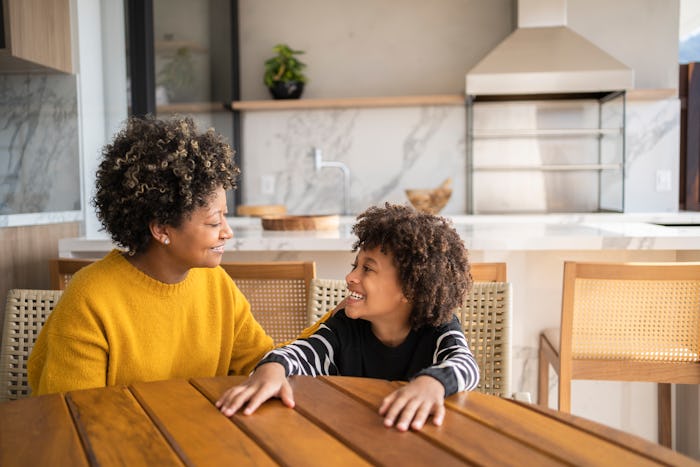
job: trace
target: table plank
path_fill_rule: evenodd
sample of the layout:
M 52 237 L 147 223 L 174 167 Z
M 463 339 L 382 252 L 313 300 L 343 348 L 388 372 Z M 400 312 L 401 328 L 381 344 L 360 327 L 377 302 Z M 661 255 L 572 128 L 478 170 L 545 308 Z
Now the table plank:
M 170 442 L 186 463 L 196 465 L 234 465 L 238 466 L 255 465 L 278 465 L 259 447 L 227 418 L 200 392 L 187 381 L 183 379 L 145 383 L 136 383 L 130 386 L 130 390 L 157 427 Z
M 116 465 L 181 465 L 182 462 L 128 390 L 121 386 L 108 387 L 75 391 L 68 393 L 66 398 L 91 464 L 106 467 Z
M 523 402 L 511 401 L 532 410 L 539 412 L 546 416 L 552 417 L 583 430 L 587 431 L 597 436 L 656 460 L 661 463 L 680 466 L 686 465 L 697 467 L 700 463 L 675 451 L 632 434 L 593 421 L 585 418 L 548 408 L 543 407 L 536 404 L 528 404 Z
M 264 404 L 252 415 L 248 416 L 237 413 L 230 419 L 259 444 L 271 456 L 281 464 L 286 465 L 325 466 L 356 466 L 369 465 L 366 461 L 351 449 L 298 412 L 285 406 L 278 400 L 270 400 Z M 228 388 L 244 381 L 246 377 L 228 376 L 229 377 L 199 378 L 190 381 L 213 402 Z
M 404 432 L 384 427 L 382 420 L 375 409 L 319 379 L 305 376 L 296 376 L 289 379 L 294 390 L 296 409 L 332 434 L 374 464 L 387 465 L 464 465 L 465 459 L 444 450 L 413 431 Z
M 0 403 L 0 466 L 9 467 L 23 465 L 56 465 L 87 466 L 88 462 L 72 419 L 62 395 L 52 394 Z
M 428 422 L 420 432 L 421 435 L 435 443 L 457 454 L 467 461 L 478 464 L 523 466 L 523 459 L 527 457 L 529 465 L 563 465 L 567 463 L 546 454 L 519 440 L 512 438 L 460 413 L 447 410 L 442 427 L 436 427 Z M 401 383 L 352 377 L 320 377 L 323 381 L 365 402 L 376 410 L 380 405 L 383 398 L 401 385 Z
M 551 417 L 547 417 L 520 404 L 475 392 L 455 394 L 446 401 L 452 410 L 458 411 L 512 437 L 544 450 L 566 461 L 579 465 L 590 464 L 617 466 L 622 465 L 658 465 L 658 463 L 622 447 Z

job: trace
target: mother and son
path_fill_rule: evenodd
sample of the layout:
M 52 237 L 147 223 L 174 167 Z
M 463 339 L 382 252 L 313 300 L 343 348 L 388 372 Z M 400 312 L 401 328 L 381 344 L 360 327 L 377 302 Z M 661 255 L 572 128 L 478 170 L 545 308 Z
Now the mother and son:
M 286 346 L 274 348 L 272 340 L 252 315 L 249 303 L 220 264 L 226 241 L 234 236 L 227 222 L 226 190 L 235 188 L 239 170 L 233 162 L 233 149 L 213 130 L 200 133 L 190 118 L 162 119 L 131 118 L 110 144 L 105 146 L 97 173 L 93 203 L 100 221 L 114 243 L 121 247 L 75 274 L 39 335 L 28 362 L 29 382 L 35 395 L 144 381 L 237 374 L 251 376 L 243 383 L 227 390 L 215 404 L 225 415 L 252 414 L 265 400 L 275 397 L 291 408 L 295 399 L 286 377 L 293 375 L 345 375 L 405 381 L 409 382 L 385 397 L 378 411 L 385 424 L 401 430 L 419 430 L 431 416 L 434 424 L 442 424 L 445 396 L 477 387 L 480 372 L 452 310 L 460 306 L 472 283 L 465 245 L 448 221 L 440 217 L 418 213 L 409 207 L 389 204 L 370 208 L 358 216 L 352 232 L 358 237 L 352 248 L 357 254 L 346 280 L 349 293 L 344 302 Z

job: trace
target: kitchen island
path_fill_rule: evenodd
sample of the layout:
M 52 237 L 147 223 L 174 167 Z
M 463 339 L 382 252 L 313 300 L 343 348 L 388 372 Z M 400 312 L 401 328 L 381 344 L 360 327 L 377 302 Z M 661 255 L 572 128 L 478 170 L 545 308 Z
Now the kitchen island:
M 700 261 L 700 213 L 682 213 L 649 214 L 569 214 L 449 216 L 469 249 L 472 262 L 506 262 L 508 279 L 512 284 L 513 315 L 512 320 L 512 390 L 528 392 L 535 398 L 536 389 L 538 333 L 544 328 L 559 326 L 563 264 L 565 260 L 594 261 Z M 316 260 L 318 277 L 339 279 L 346 275 L 354 258 L 351 252 L 354 237 L 351 233 L 354 217 L 341 217 L 339 229 L 330 231 L 264 231 L 258 218 L 230 218 L 235 237 L 227 243 L 224 261 Z M 656 437 L 656 385 L 648 383 L 629 383 L 574 381 L 572 387 L 572 412 L 655 441 Z M 108 238 L 67 238 L 59 241 L 59 254 L 63 257 L 101 257 L 114 246 Z M 698 413 L 683 409 L 688 404 L 697 408 L 699 400 L 697 388 L 682 387 L 677 393 L 678 421 L 684 428 L 675 432 L 698 438 Z M 550 393 L 554 398 L 556 392 L 553 386 Z

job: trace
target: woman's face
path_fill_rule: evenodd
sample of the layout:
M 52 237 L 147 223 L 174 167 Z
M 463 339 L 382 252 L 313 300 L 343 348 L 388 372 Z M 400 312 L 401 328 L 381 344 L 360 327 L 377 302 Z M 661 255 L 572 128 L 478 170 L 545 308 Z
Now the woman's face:
M 233 233 L 226 220 L 227 209 L 225 192 L 224 188 L 218 188 L 211 197 L 208 204 L 195 210 L 189 218 L 185 218 L 179 227 L 175 228 L 168 227 L 169 240 L 168 249 L 186 268 L 203 267 L 215 267 L 220 264 L 224 251 L 225 242 L 233 237 Z
M 372 322 L 374 318 L 385 318 L 391 316 L 397 318 L 405 319 L 410 313 L 411 307 L 408 300 L 404 297 L 398 275 L 398 270 L 393 263 L 393 255 L 382 253 L 378 247 L 370 250 L 359 249 L 352 271 L 346 276 L 346 280 L 350 294 L 347 298 L 345 311 L 347 316 L 353 318 L 362 318 Z

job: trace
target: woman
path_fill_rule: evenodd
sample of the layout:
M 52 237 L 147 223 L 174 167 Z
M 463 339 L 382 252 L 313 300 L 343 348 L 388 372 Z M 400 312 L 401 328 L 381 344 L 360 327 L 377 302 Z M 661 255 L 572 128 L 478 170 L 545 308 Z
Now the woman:
M 115 249 L 102 259 L 76 273 L 41 331 L 28 362 L 29 381 L 34 395 L 141 381 L 249 373 L 260 358 L 273 347 L 272 340 L 254 319 L 247 301 L 224 270 L 218 267 L 224 251 L 225 242 L 233 236 L 227 221 L 226 190 L 235 188 L 235 178 L 239 172 L 232 159 L 232 149 L 212 130 L 200 134 L 190 118 L 163 121 L 149 117 L 129 119 L 126 126 L 104 150 L 96 181 L 96 192 L 93 203 L 104 228 L 124 251 Z

